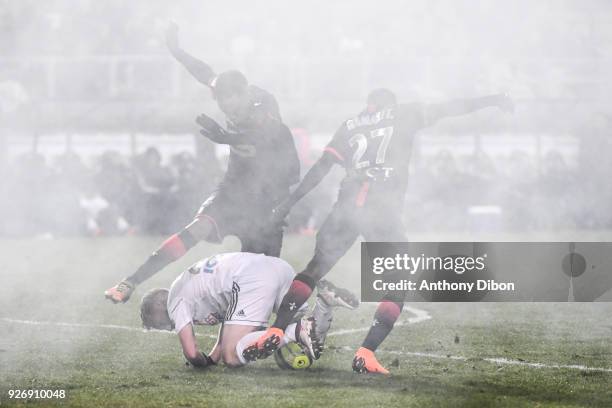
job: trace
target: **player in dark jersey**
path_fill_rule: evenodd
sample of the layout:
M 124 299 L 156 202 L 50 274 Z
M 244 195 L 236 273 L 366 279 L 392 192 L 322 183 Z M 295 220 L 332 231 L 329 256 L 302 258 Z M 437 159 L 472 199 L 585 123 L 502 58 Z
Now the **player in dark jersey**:
M 299 162 L 292 135 L 288 127 L 282 123 L 277 102 L 271 94 L 248 83 L 243 74 L 237 71 L 226 71 L 216 76 L 211 67 L 181 49 L 178 42 L 178 27 L 174 24 L 169 27 L 166 37 L 168 48 L 172 54 L 197 80 L 210 88 L 221 111 L 227 116 L 227 130 L 202 113 L 195 121 L 202 127 L 200 133 L 214 142 L 231 146 L 227 172 L 215 192 L 203 203 L 194 220 L 181 231 L 167 239 L 133 274 L 105 292 L 105 296 L 115 303 L 127 301 L 137 285 L 183 255 L 199 241 L 220 242 L 227 235 L 235 235 L 240 239 L 243 252 L 263 253 L 269 256 L 279 257 L 281 248 L 283 232 L 280 224 L 271 222 L 269 215 L 273 208 L 288 197 L 290 186 L 299 181 Z
M 376 89 L 367 98 L 367 108 L 357 116 L 346 121 L 342 124 L 318 161 L 308 172 L 298 187 L 275 211 L 274 217 L 277 222 L 284 219 L 294 204 L 315 187 L 336 164 L 342 165 L 346 172 L 334 207 L 317 234 L 315 253 L 305 270 L 296 276 L 280 307 L 274 324 L 253 345 L 259 347 L 263 357 L 275 348 L 296 311 L 309 297 L 316 284 L 348 250 L 360 235 L 368 241 L 405 241 L 402 211 L 407 184 L 409 161 L 412 143 L 417 132 L 445 117 L 465 114 L 487 107 L 496 106 L 504 110 L 512 110 L 512 101 L 506 95 L 494 95 L 473 99 L 451 101 L 446 103 L 425 105 L 415 104 L 397 104 L 395 95 L 387 89 Z M 374 315 L 374 323 L 361 347 L 356 353 L 353 364 L 354 371 L 388 373 L 376 360 L 374 352 L 391 330 L 403 307 L 403 300 L 386 295 Z

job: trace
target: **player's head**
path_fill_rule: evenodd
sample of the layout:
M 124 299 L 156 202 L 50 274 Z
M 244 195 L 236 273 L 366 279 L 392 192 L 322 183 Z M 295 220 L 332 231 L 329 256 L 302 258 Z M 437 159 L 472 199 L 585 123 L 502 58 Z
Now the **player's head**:
M 384 88 L 379 88 L 371 91 L 367 98 L 367 107 L 366 109 L 368 113 L 372 113 L 392 106 L 397 104 L 397 100 L 394 93 L 388 89 Z
M 213 81 L 212 86 L 214 96 L 220 108 L 231 121 L 236 122 L 241 122 L 249 115 L 250 101 L 248 91 L 248 83 L 246 78 L 241 72 L 234 70 L 229 70 L 218 75 Z
M 146 329 L 171 330 L 173 329 L 173 325 L 168 314 L 167 305 L 167 301 L 169 292 L 168 289 L 152 289 L 144 295 L 141 301 L 140 312 L 143 325 Z

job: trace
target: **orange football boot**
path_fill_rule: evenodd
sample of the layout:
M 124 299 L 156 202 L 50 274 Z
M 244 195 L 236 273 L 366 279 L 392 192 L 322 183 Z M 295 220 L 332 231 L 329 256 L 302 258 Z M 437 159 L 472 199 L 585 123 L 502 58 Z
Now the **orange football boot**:
M 105 297 L 110 300 L 114 303 L 123 303 L 127 302 L 134 291 L 136 287 L 131 283 L 129 281 L 123 280 L 113 287 L 105 291 Z
M 377 360 L 375 356 L 373 351 L 370 350 L 363 347 L 360 347 L 355 354 L 352 365 L 354 371 L 361 374 L 366 373 L 375 373 L 388 375 L 389 371 L 382 366 Z

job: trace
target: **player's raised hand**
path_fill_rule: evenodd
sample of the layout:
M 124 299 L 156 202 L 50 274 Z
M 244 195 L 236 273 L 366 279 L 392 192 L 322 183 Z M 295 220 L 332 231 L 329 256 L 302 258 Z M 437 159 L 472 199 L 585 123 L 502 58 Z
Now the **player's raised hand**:
M 179 27 L 175 22 L 170 22 L 166 30 L 165 37 L 167 46 L 170 51 L 174 53 L 175 51 L 180 49 L 178 37 Z
M 223 134 L 224 132 L 223 128 L 214 120 L 208 116 L 204 114 L 200 114 L 196 119 L 196 123 L 201 126 L 200 133 L 206 137 L 210 137 L 219 136 Z
M 509 113 L 514 113 L 515 107 L 514 102 L 511 98 L 507 93 L 506 93 L 498 95 L 497 106 L 503 111 Z

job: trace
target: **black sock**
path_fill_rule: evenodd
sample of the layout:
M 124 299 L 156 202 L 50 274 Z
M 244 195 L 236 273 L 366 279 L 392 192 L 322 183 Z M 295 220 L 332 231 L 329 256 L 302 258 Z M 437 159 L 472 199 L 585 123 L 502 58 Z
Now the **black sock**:
M 377 347 L 381 344 L 393 328 L 395 322 L 399 316 L 403 307 L 403 303 L 388 301 L 382 301 L 375 312 L 373 324 L 361 346 L 375 352 Z
M 309 298 L 316 284 L 316 281 L 302 272 L 295 277 L 288 291 L 285 295 L 278 310 L 276 320 L 272 326 L 284 330 L 289 325 L 300 308 Z
M 132 284 L 137 285 L 145 281 L 169 264 L 181 257 L 198 242 L 188 230 L 185 229 L 179 233 L 173 235 L 163 242 L 159 249 L 151 254 L 147 260 L 136 270 L 136 272 L 126 279 Z

